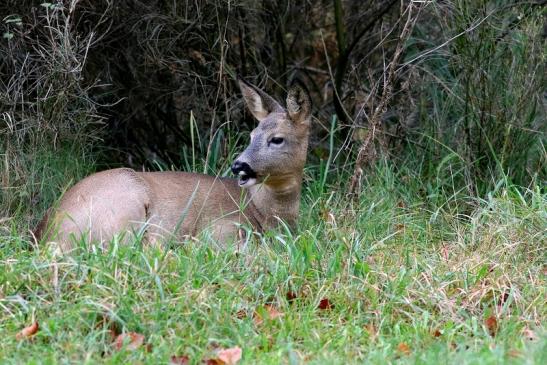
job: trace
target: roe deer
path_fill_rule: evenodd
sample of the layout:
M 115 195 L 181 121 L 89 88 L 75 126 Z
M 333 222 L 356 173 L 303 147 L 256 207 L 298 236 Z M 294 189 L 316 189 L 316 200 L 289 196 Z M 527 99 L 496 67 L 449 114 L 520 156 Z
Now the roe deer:
M 144 239 L 154 242 L 161 238 L 174 237 L 179 240 L 189 235 L 193 236 L 204 229 L 210 228 L 213 237 L 223 243 L 237 238 L 239 224 L 249 224 L 258 232 L 275 227 L 280 219 L 292 226 L 296 224 L 299 210 L 303 170 L 307 155 L 308 137 L 311 120 L 311 101 L 307 90 L 297 82 L 289 88 L 285 109 L 269 95 L 239 78 L 239 85 L 248 108 L 259 124 L 251 133 L 251 142 L 232 165 L 231 169 L 238 179 L 222 178 L 195 173 L 179 172 L 138 172 L 128 168 L 113 169 L 93 174 L 80 181 L 64 194 L 56 208 L 51 208 L 36 229 L 36 237 L 41 240 L 56 241 L 63 252 L 71 251 L 73 240 L 83 237 L 93 241 L 109 242 L 115 234 L 134 231 L 144 232 Z

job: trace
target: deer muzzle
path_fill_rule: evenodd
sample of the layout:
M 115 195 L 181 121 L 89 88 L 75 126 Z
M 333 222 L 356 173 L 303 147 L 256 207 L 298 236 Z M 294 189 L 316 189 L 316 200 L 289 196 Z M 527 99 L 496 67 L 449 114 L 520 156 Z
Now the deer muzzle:
M 238 176 L 238 183 L 240 187 L 249 187 L 256 184 L 257 176 L 256 172 L 252 169 L 248 163 L 237 160 L 231 165 L 231 170 L 233 174 Z

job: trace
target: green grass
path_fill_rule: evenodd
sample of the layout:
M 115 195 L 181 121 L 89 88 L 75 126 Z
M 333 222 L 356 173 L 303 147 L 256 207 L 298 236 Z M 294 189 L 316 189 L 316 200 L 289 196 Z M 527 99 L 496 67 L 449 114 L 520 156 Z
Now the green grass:
M 205 240 L 167 249 L 144 247 L 137 241 L 131 246 L 112 245 L 108 252 L 88 251 L 69 257 L 58 257 L 46 246 L 29 251 L 27 239 L 12 230 L 3 231 L 0 241 L 0 357 L 3 363 L 168 363 L 171 356 L 187 354 L 194 363 L 211 356 L 217 346 L 243 348 L 242 364 L 336 364 L 359 363 L 545 363 L 547 359 L 545 243 L 547 239 L 547 198 L 538 191 L 524 191 L 504 184 L 486 200 L 473 202 L 474 210 L 466 217 L 453 212 L 450 204 L 430 204 L 418 179 L 409 171 L 396 172 L 387 166 L 379 166 L 376 175 L 367 180 L 360 202 L 350 202 L 337 185 L 345 180 L 343 176 L 324 185 L 315 169 L 307 170 L 299 230 L 293 233 L 273 232 L 251 241 L 246 247 L 221 249 Z M 132 351 L 113 351 L 110 329 L 142 333 L 150 347 Z M 284 316 L 257 324 L 252 314 L 263 313 L 266 303 L 275 306 Z M 36 319 L 40 324 L 40 330 L 31 340 L 17 341 L 14 335 Z M 490 335 L 484 319 L 495 315 L 499 326 L 494 336 Z M 321 300 L 327 298 L 333 307 L 328 310 L 318 309 Z M 538 338 L 529 341 L 529 330 Z M 402 343 L 411 351 L 401 352 Z M 289 291 L 297 296 L 290 301 Z

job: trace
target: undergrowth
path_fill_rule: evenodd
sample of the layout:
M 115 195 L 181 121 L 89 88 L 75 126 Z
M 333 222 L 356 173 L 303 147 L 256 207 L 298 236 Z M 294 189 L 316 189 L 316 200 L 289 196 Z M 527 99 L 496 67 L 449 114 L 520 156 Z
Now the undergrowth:
M 397 170 L 387 164 L 379 164 L 375 175 L 369 178 L 359 201 L 348 200 L 336 185 L 346 172 L 331 176 L 321 190 L 316 185 L 319 168 L 307 168 L 300 227 L 295 233 L 279 231 L 256 236 L 244 245 L 220 248 L 206 237 L 169 248 L 146 247 L 138 240 L 127 246 L 114 242 L 106 252 L 91 249 L 69 257 L 58 256 L 46 245 L 27 251 L 28 240 L 20 235 L 3 232 L 0 253 L 0 333 L 0 355 L 4 363 L 102 362 L 107 363 L 168 363 L 172 356 L 187 355 L 194 364 L 211 357 L 217 347 L 242 347 L 244 363 L 297 363 L 336 364 L 372 362 L 433 363 L 543 363 L 547 341 L 544 325 L 547 312 L 545 304 L 545 242 L 547 238 L 547 200 L 539 190 L 524 190 L 502 182 L 497 192 L 480 201 L 469 215 L 455 214 L 444 206 L 427 204 L 419 196 L 423 187 L 413 170 Z M 115 351 L 111 333 L 143 333 L 147 345 L 133 351 Z M 14 334 L 36 320 L 41 328 L 30 340 L 17 341 Z M 271 320 L 263 313 L 272 306 L 282 314 Z M 492 328 L 489 318 L 495 318 L 496 328 Z M 264 320 L 256 321 L 261 312 Z

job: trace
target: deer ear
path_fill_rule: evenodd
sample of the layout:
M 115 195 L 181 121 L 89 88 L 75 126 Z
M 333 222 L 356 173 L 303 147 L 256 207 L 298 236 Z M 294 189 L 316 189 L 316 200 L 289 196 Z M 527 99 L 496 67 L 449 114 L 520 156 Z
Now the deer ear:
M 287 110 L 290 117 L 295 123 L 303 123 L 308 121 L 311 114 L 311 98 L 307 89 L 303 83 L 299 80 L 295 80 L 289 89 L 286 101 L 287 106 Z
M 243 95 L 243 97 L 249 110 L 258 121 L 262 121 L 269 113 L 276 111 L 281 111 L 282 107 L 270 96 L 255 86 L 238 77 L 238 83 Z

